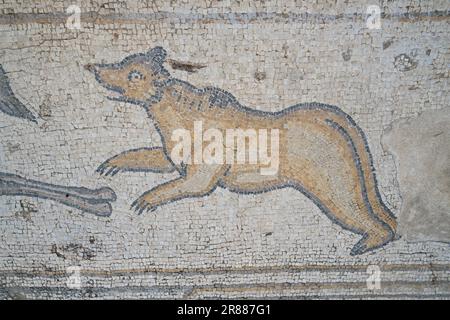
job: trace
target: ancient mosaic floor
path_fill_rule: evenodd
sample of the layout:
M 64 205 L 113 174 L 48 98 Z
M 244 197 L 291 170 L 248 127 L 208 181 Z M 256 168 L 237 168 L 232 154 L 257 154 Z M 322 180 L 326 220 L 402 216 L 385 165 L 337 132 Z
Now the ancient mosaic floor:
M 77 1 L 2 1 L 0 10 L 0 299 L 159 298 L 417 298 L 448 299 L 450 295 L 450 155 L 449 68 L 450 64 L 449 5 L 446 1 L 378 1 L 324 1 L 319 3 L 228 1 Z M 257 146 L 240 154 L 238 145 L 228 145 L 228 133 L 243 129 Z M 189 156 L 178 157 L 180 151 L 189 151 Z

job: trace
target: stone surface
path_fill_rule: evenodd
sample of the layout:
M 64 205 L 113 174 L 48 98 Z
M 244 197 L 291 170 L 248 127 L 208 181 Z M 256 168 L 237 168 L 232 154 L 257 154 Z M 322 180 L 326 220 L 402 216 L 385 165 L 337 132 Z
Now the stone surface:
M 425 111 L 415 118 L 398 121 L 392 124 L 390 129 L 386 130 L 382 140 L 384 148 L 395 156 L 398 169 L 398 176 L 402 198 L 402 205 L 398 216 L 399 222 L 399 233 L 409 241 L 439 241 L 450 242 L 450 149 L 449 145 L 450 137 L 450 108 L 434 111 Z

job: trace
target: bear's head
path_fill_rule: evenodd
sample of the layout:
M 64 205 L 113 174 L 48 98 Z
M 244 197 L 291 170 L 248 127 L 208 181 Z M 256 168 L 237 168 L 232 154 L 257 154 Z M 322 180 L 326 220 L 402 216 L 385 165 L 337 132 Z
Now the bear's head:
M 86 64 L 85 68 L 93 73 L 100 84 L 112 92 L 107 98 L 111 100 L 127 102 L 143 106 L 147 108 L 153 103 L 159 101 L 161 94 L 161 89 L 165 81 L 170 78 L 170 74 L 163 66 L 166 56 L 166 51 L 161 47 L 155 47 L 147 52 L 130 55 L 118 63 L 104 64 Z

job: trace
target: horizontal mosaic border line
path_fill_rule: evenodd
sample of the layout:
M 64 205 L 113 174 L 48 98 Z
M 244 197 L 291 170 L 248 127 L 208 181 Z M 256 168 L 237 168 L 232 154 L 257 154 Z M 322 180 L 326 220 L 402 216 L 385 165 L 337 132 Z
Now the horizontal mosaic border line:
M 247 292 L 251 291 L 255 292 L 260 291 L 268 291 L 272 290 L 282 293 L 288 290 L 304 291 L 309 290 L 328 290 L 332 289 L 339 290 L 362 290 L 365 295 L 370 291 L 365 282 L 315 282 L 309 283 L 286 283 L 282 284 L 274 283 L 275 284 L 270 283 L 257 285 L 252 284 L 251 286 L 241 285 L 225 285 L 219 286 L 217 285 L 193 287 L 192 292 L 187 293 L 183 298 L 189 299 L 196 298 L 195 295 L 210 291 L 213 293 L 216 291 L 220 294 L 239 292 L 240 291 Z M 387 290 L 391 292 L 398 288 L 399 286 L 403 286 L 402 289 L 407 288 L 439 288 L 441 284 L 443 288 L 450 290 L 450 282 L 446 281 L 438 281 L 434 282 L 428 281 L 424 282 L 408 281 L 387 281 L 385 282 L 381 282 L 381 290 Z M 206 298 L 211 296 L 201 296 L 201 298 Z M 249 295 L 244 295 L 240 297 L 245 297 Z M 345 292 L 341 295 L 345 296 Z
M 190 269 L 174 268 L 173 269 L 165 268 L 120 269 L 116 270 L 80 270 L 80 276 L 115 276 L 135 274 L 155 273 L 160 275 L 169 274 L 182 274 L 186 275 L 207 274 L 213 275 L 227 273 L 237 274 L 256 273 L 296 271 L 308 271 L 315 272 L 319 271 L 346 272 L 358 272 L 365 271 L 369 265 L 377 265 L 375 262 L 362 265 L 325 265 L 321 266 L 315 265 L 291 266 L 255 267 L 229 268 L 194 268 Z M 380 268 L 381 272 L 396 271 L 450 271 L 450 264 L 394 264 L 386 265 L 378 264 Z M 15 276 L 59 276 L 66 275 L 66 270 L 56 271 L 23 271 L 17 270 L 13 271 L 5 270 L 0 270 L 0 277 Z
M 335 15 L 316 13 L 282 13 L 272 12 L 208 13 L 204 14 L 188 13 L 157 12 L 155 13 L 125 13 L 101 14 L 98 12 L 91 11 L 81 13 L 81 23 L 109 24 L 127 24 L 131 23 L 140 24 L 144 24 L 165 21 L 175 21 L 183 23 L 201 23 L 205 24 L 214 23 L 239 24 L 246 24 L 266 21 L 280 23 L 315 23 L 320 24 L 337 22 L 339 21 L 362 22 L 366 20 L 367 16 L 366 12 L 350 14 L 339 14 Z M 25 24 L 29 23 L 52 24 L 64 24 L 69 16 L 69 15 L 63 12 L 57 12 L 53 13 L 18 13 L 4 14 L 0 15 L 0 24 Z M 450 18 L 450 10 L 436 10 L 427 12 L 413 12 L 397 13 L 391 14 L 382 12 L 380 17 L 384 20 L 392 20 L 402 22 L 414 22 L 426 20 L 436 21 L 443 20 Z
M 99 298 L 109 295 L 116 296 L 121 294 L 126 297 L 139 296 L 143 298 L 155 296 L 162 298 L 203 299 L 225 297 L 229 297 L 233 299 L 246 298 L 280 299 L 284 297 L 290 299 L 301 298 L 330 298 L 334 296 L 342 298 L 376 298 L 382 297 L 437 298 L 445 299 L 450 297 L 450 282 L 444 281 L 433 282 L 429 281 L 387 281 L 381 283 L 381 289 L 374 291 L 367 289 L 365 282 L 359 282 L 299 283 L 271 283 L 256 285 L 252 284 L 226 285 L 180 286 L 120 286 L 111 288 L 93 287 L 83 287 L 79 289 L 72 289 L 64 286 L 58 287 L 28 286 L 0 287 L 0 296 L 8 297 L 26 294 L 38 297 L 49 296 L 47 297 Z M 360 293 L 355 291 L 360 289 Z

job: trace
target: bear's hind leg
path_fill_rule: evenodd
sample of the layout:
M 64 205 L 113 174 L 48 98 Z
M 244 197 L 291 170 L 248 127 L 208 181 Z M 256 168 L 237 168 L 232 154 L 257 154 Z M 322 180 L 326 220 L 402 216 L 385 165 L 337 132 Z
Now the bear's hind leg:
M 320 189 L 317 189 L 315 182 L 308 185 L 305 180 L 304 183 L 296 182 L 294 184 L 291 178 L 288 185 L 300 191 L 312 200 L 333 222 L 350 231 L 363 236 L 361 240 L 355 245 L 351 251 L 351 255 L 358 255 L 380 247 L 394 239 L 394 233 L 388 225 L 370 212 L 360 192 L 345 192 L 345 185 L 340 188 L 332 188 L 328 189 L 336 192 L 324 192 Z
M 387 243 L 395 239 L 395 233 L 388 227 L 384 227 L 376 230 L 372 230 L 364 235 L 361 240 L 356 243 L 349 254 L 353 255 L 357 255 L 365 253 L 369 251 L 374 250 L 383 246 Z

